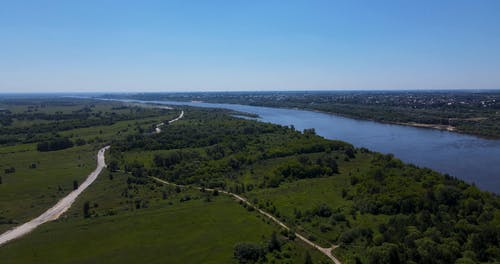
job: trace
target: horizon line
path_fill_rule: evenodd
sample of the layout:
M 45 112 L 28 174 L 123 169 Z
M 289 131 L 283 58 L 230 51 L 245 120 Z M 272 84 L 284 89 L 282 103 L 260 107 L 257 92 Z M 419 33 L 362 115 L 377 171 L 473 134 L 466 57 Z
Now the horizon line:
M 279 89 L 275 90 L 208 90 L 204 91 L 200 90 L 172 91 L 85 91 L 81 92 L 63 91 L 30 91 L 8 92 L 0 91 L 0 95 L 9 95 L 32 94 L 139 94 L 168 93 L 261 93 L 284 92 L 390 92 L 405 91 L 418 92 L 441 91 L 462 92 L 466 91 L 473 92 L 477 92 L 500 91 L 500 88 L 451 88 L 441 89 L 427 88 L 419 89 L 415 88 L 413 89 L 326 89 L 304 90 L 296 90 L 292 89 L 288 90 Z

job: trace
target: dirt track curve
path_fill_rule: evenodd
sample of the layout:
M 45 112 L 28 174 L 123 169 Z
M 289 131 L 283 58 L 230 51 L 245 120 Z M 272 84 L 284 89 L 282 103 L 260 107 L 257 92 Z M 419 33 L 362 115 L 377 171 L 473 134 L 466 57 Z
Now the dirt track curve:
M 36 218 L 32 219 L 32 220 L 14 228 L 0 235 L 0 246 L 1 246 L 10 241 L 20 237 L 30 232 L 36 228 L 40 225 L 44 223 L 58 219 L 62 214 L 68 210 L 79 195 L 88 187 L 93 183 L 102 170 L 102 169 L 106 167 L 104 153 L 110 147 L 108 146 L 102 148 L 98 151 L 97 158 L 97 166 L 96 168 L 77 189 L 73 191 L 63 198 L 55 205 Z
M 169 121 L 168 120 L 168 124 L 170 124 L 183 118 L 184 116 L 184 112 L 182 109 L 180 115 L 176 118 Z M 163 130 L 160 128 L 166 124 L 163 122 L 158 124 L 157 124 L 155 128 L 155 133 L 159 133 Z
M 222 190 L 216 190 L 219 192 L 231 196 L 237 200 L 245 203 L 250 206 L 254 207 L 259 213 L 267 217 L 277 224 L 283 228 L 287 230 L 292 230 L 288 226 L 278 219 L 272 215 L 260 209 L 252 204 L 245 198 L 236 194 Z M 330 259 L 336 264 L 342 264 L 331 252 L 337 246 L 333 245 L 328 248 L 324 248 L 313 242 L 296 232 L 295 231 L 295 236 L 307 244 L 315 248 L 325 255 Z M 216 189 L 205 188 L 190 186 L 181 185 L 175 184 L 155 177 L 151 177 L 155 180 L 161 183 L 176 186 L 188 188 L 186 187 L 193 187 L 200 190 L 203 189 L 206 191 L 213 191 Z

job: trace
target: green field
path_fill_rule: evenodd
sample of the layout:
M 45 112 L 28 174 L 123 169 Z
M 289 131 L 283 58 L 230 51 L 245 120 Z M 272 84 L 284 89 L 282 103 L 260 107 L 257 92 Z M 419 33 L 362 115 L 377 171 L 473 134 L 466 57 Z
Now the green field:
M 58 221 L 46 224 L 29 235 L 0 248 L 0 257 L 3 263 L 93 263 L 105 261 L 111 263 L 233 263 L 233 246 L 239 242 L 252 242 L 265 244 L 273 231 L 280 232 L 277 227 L 255 212 L 249 212 L 235 201 L 227 196 L 211 197 L 210 203 L 205 200 L 205 194 L 195 190 L 183 190 L 178 193 L 171 187 L 149 182 L 144 185 L 134 185 L 132 202 L 138 199 L 146 199 L 150 202 L 144 207 L 137 209 L 134 203 L 128 204 L 129 196 L 123 197 L 120 193 L 127 188 L 127 175 L 114 172 L 112 181 L 108 172 L 104 172 L 98 179 L 78 200 L 66 217 Z M 275 259 L 275 263 L 300 263 L 305 257 L 305 253 L 308 249 L 315 260 L 326 263 L 324 257 L 312 249 L 297 242 L 285 242 L 280 253 L 267 255 L 270 260 Z M 91 218 L 83 218 L 81 209 L 85 201 L 91 201 L 93 214 Z M 180 202 L 180 197 L 191 196 L 189 201 Z M 161 198 L 161 192 L 168 192 L 168 198 Z
M 136 133 L 141 129 L 145 131 L 150 130 L 153 125 L 178 115 L 178 111 L 159 111 L 155 117 L 148 117 L 114 122 L 113 124 L 79 128 L 60 131 L 51 131 L 61 137 L 67 137 L 73 140 L 80 139 L 85 140 L 87 144 L 57 151 L 41 152 L 36 150 L 36 143 L 30 143 L 0 146 L 0 176 L 2 180 L 0 187 L 0 233 L 16 225 L 27 221 L 37 216 L 53 205 L 61 198 L 73 190 L 73 182 L 81 183 L 96 166 L 95 158 L 98 148 L 113 139 Z M 2 127 L 11 132 L 24 127 L 36 127 L 41 121 L 45 124 L 54 124 L 55 129 L 58 121 L 31 119 L 32 115 L 44 114 L 57 116 L 64 119 L 64 115 L 69 115 L 80 109 L 91 106 L 91 113 L 114 113 L 114 115 L 129 113 L 131 108 L 123 108 L 121 103 L 79 100 L 75 102 L 51 101 L 23 101 L 25 104 L 3 105 L 8 109 L 26 119 L 21 121 L 17 120 L 10 126 Z M 1 173 L 12 167 L 16 169 L 14 173 Z M 48 133 L 40 133 L 41 136 Z
M 145 210 L 101 218 L 64 221 L 47 224 L 29 236 L 0 249 L 2 263 L 95 263 L 104 260 L 109 263 L 232 263 L 232 245 L 240 241 L 253 241 L 257 242 L 271 234 L 272 226 L 265 224 L 255 215 L 249 215 L 244 209 L 225 197 L 211 203 L 206 204 L 199 200 L 173 206 L 166 205 L 164 209 Z
M 12 224 L 4 224 L 0 225 L 0 231 L 4 231 L 9 228 L 19 223 L 22 223 L 40 214 L 54 204 L 62 197 L 73 190 L 73 181 L 81 182 L 86 178 L 89 173 L 95 169 L 95 156 L 97 152 L 95 146 L 89 145 L 52 152 L 42 153 L 34 150 L 32 146 L 30 150 L 23 150 L 21 147 L 19 151 L 4 152 L 0 154 L 2 162 L 0 168 L 3 172 L 4 168 L 16 167 L 16 172 L 2 175 L 2 184 L 0 184 L 0 216 L 13 222 Z M 36 164 L 36 168 L 30 168 L 31 164 Z

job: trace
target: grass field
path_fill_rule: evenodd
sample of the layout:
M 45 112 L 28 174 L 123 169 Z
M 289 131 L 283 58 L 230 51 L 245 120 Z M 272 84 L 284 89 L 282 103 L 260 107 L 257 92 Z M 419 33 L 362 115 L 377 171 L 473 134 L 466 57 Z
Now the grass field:
M 147 199 L 151 202 L 137 210 L 135 206 L 128 206 L 129 196 L 124 197 L 121 192 L 128 187 L 126 181 L 128 176 L 120 173 L 113 173 L 113 180 L 109 176 L 109 172 L 105 172 L 98 179 L 78 200 L 65 218 L 42 226 L 29 235 L 0 248 L 0 258 L 3 263 L 84 263 L 133 263 L 236 263 L 233 257 L 233 246 L 239 242 L 266 243 L 273 231 L 280 232 L 279 228 L 255 212 L 250 212 L 232 199 L 223 195 L 212 197 L 210 203 L 203 199 L 204 194 L 196 190 L 183 190 L 177 193 L 174 188 L 149 182 L 144 185 L 135 185 L 131 188 L 135 194 L 132 199 Z M 324 263 L 325 258 L 313 249 L 299 243 L 289 241 L 284 244 L 280 253 L 268 254 L 267 258 L 277 263 L 302 263 L 305 257 L 305 252 L 309 251 L 316 263 Z M 93 209 L 93 218 L 83 218 L 81 208 L 85 201 L 91 201 Z M 182 202 L 178 199 L 190 195 L 190 200 Z M 120 208 L 109 215 L 105 214 L 112 208 Z M 168 197 L 164 199 L 160 196 L 162 192 L 168 192 Z
M 262 208 L 266 208 L 266 203 L 270 204 L 267 208 L 273 207 L 274 215 L 280 216 L 278 217 L 296 228 L 300 233 L 326 247 L 332 244 L 339 244 L 338 237 L 347 229 L 346 222 L 342 222 L 330 224 L 331 218 L 324 218 L 315 216 L 305 221 L 296 221 L 296 212 L 302 212 L 311 211 L 321 205 L 326 205 L 345 214 L 350 226 L 368 227 L 376 231 L 379 224 L 383 223 L 387 220 L 388 216 L 382 215 L 362 214 L 357 214 L 355 219 L 347 213 L 352 206 L 352 201 L 344 199 L 341 195 L 343 189 L 349 185 L 349 178 L 342 174 L 332 177 L 302 180 L 283 184 L 277 188 L 253 191 L 245 194 L 250 200 L 257 201 Z M 349 256 L 345 250 L 339 248 L 334 250 L 334 254 L 345 261 Z M 350 245 L 351 255 L 355 245 Z M 327 229 L 321 228 L 328 225 Z
M 365 227 L 376 230 L 379 224 L 384 223 L 387 219 L 386 215 L 357 214 L 355 218 L 348 214 L 353 205 L 352 200 L 346 200 L 342 195 L 342 189 L 349 188 L 351 176 L 365 175 L 370 169 L 370 162 L 372 157 L 370 154 L 358 153 L 357 157 L 348 161 L 344 160 L 344 156 L 339 154 L 338 164 L 340 169 L 339 174 L 329 177 L 301 180 L 282 183 L 278 188 L 258 188 L 253 191 L 246 192 L 240 195 L 248 198 L 254 204 L 278 217 L 304 235 L 326 247 L 339 243 L 337 238 L 349 227 L 343 222 L 330 225 L 330 218 L 313 217 L 307 221 L 296 221 L 296 211 L 302 212 L 311 211 L 323 204 L 346 215 L 347 219 L 351 225 Z M 274 172 L 278 166 L 298 158 L 295 156 L 270 159 L 255 164 L 250 168 L 242 168 L 236 179 L 246 185 L 255 184 Z M 134 151 L 124 153 L 124 159 L 130 162 L 139 162 L 147 167 L 151 167 L 154 154 L 169 152 L 160 149 L 159 151 Z M 348 259 L 352 253 L 352 249 L 356 245 L 351 245 L 349 254 L 341 248 L 334 252 L 343 259 Z M 301 155 L 306 156 L 313 160 L 321 154 L 314 153 Z M 329 226 L 326 230 L 320 227 Z M 235 180 L 227 180 L 228 183 Z
M 110 125 L 95 126 L 86 128 L 80 128 L 61 132 L 61 136 L 66 136 L 70 138 L 81 138 L 87 140 L 91 140 L 97 138 L 103 141 L 108 141 L 115 138 L 119 137 L 123 137 L 137 132 L 138 128 L 144 129 L 144 131 L 152 130 L 155 125 L 159 123 L 174 117 L 174 116 L 179 113 L 172 111 L 172 113 L 167 115 L 157 117 L 153 117 L 136 120 L 119 121 L 114 124 Z
M 33 146 L 26 149 L 19 147 L 17 151 L 12 148 L 8 151 L 1 149 L 0 157 L 2 161 L 0 167 L 2 171 L 6 168 L 14 167 L 16 172 L 2 175 L 2 184 L 0 184 L 0 216 L 8 220 L 12 220 L 13 224 L 4 224 L 0 225 L 0 232 L 6 230 L 15 225 L 26 221 L 38 215 L 53 205 L 62 197 L 73 190 L 73 181 L 81 182 L 86 178 L 89 173 L 95 169 L 95 156 L 97 152 L 96 148 L 91 145 L 76 147 L 58 151 L 42 153 L 35 150 Z M 36 164 L 36 168 L 30 168 L 31 164 Z
M 140 119 L 119 121 L 113 124 L 74 129 L 59 132 L 60 137 L 68 137 L 73 140 L 83 139 L 89 144 L 51 152 L 40 152 L 36 150 L 36 143 L 26 144 L 19 144 L 11 146 L 6 145 L 0 146 L 0 175 L 1 179 L 0 190 L 0 232 L 6 231 L 16 225 L 35 217 L 53 205 L 61 198 L 73 190 L 73 181 L 82 182 L 95 167 L 95 156 L 101 145 L 114 139 L 136 133 L 141 129 L 147 132 L 157 123 L 173 118 L 179 113 L 176 109 L 157 116 Z M 92 111 L 96 113 L 105 112 L 127 113 L 129 109 L 123 107 L 122 103 L 110 102 L 92 102 L 85 100 L 72 103 L 64 103 L 42 107 L 43 102 L 26 102 L 26 105 L 3 105 L 15 113 L 53 113 L 70 114 L 86 105 L 93 105 Z M 41 122 L 49 124 L 48 120 L 29 120 L 15 121 L 13 125 L 18 127 L 27 126 L 35 126 Z M 5 169 L 12 168 L 16 168 L 14 173 L 4 173 Z

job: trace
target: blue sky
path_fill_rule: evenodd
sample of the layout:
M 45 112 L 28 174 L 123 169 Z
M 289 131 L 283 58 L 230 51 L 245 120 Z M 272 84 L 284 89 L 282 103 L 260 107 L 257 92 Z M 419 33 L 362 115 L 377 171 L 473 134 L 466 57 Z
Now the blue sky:
M 389 89 L 483 89 L 500 88 L 500 0 L 437 0 L 360 1 L 356 0 L 336 1 L 247 0 L 209 1 L 103 1 L 2 1 L 0 8 L 0 92 L 32 92 L 157 91 L 284 90 Z

